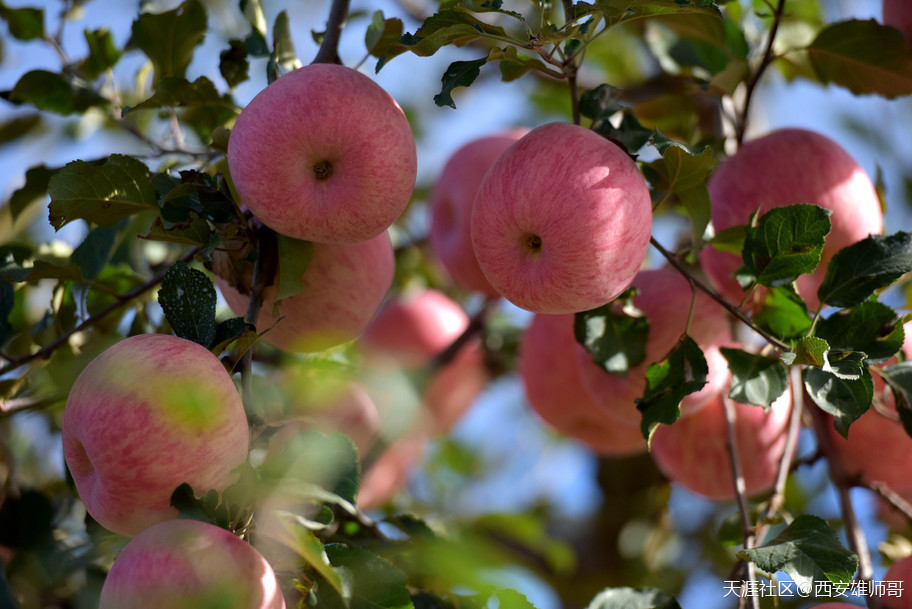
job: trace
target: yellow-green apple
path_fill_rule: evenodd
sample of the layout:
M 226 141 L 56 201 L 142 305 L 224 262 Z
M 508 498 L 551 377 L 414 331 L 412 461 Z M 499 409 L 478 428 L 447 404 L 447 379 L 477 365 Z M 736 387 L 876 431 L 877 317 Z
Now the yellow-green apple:
M 732 500 L 736 495 L 729 453 L 724 400 L 729 398 L 719 394 L 702 408 L 690 416 L 681 418 L 671 425 L 661 425 L 653 434 L 650 453 L 657 466 L 668 478 L 695 493 L 712 500 Z M 735 432 L 738 448 L 737 453 L 748 497 L 770 490 L 775 484 L 780 461 L 784 455 L 791 402 L 790 394 L 787 390 L 768 410 L 756 406 L 733 403 L 736 415 Z
M 213 489 L 221 491 L 232 481 L 232 471 L 247 460 L 249 433 L 246 415 L 232 379 L 219 360 L 209 350 L 189 340 L 162 334 L 148 334 L 129 337 L 108 348 L 83 370 L 70 391 L 63 416 L 62 437 L 64 455 L 79 494 L 89 514 L 103 526 L 119 534 L 134 535 L 152 525 L 179 515 L 169 502 L 173 492 L 181 483 L 189 483 L 198 494 Z
M 883 0 L 882 5 L 882 23 L 897 29 L 902 33 L 908 43 L 912 46 L 912 4 L 907 0 Z
M 824 277 L 827 263 L 837 251 L 868 236 L 882 232 L 883 222 L 880 200 L 868 175 L 838 143 L 821 134 L 805 129 L 790 128 L 778 130 L 746 143 L 732 156 L 717 167 L 708 184 L 712 205 L 712 222 L 716 232 L 735 226 L 748 224 L 750 215 L 759 210 L 761 215 L 773 208 L 802 203 L 814 204 L 830 210 L 831 231 L 827 237 L 820 264 L 814 273 L 800 276 L 797 282 L 798 292 L 813 311 L 819 303 L 816 292 Z M 707 275 L 720 294 L 736 304 L 741 302 L 746 294 L 732 275 L 743 264 L 740 256 L 708 247 L 702 251 L 700 259 Z M 757 299 L 762 298 L 763 290 L 754 292 Z
M 181 519 L 162 522 L 146 529 L 129 541 L 115 560 L 101 591 L 99 609 L 284 609 L 286 605 L 273 569 L 256 549 L 226 530 L 205 522 Z
M 258 219 L 277 232 L 301 240 L 338 244 L 364 241 L 383 233 L 405 209 L 415 184 L 417 166 L 414 136 L 406 117 L 395 100 L 370 78 L 350 68 L 332 64 L 312 64 L 285 74 L 257 94 L 239 115 L 230 135 L 227 156 L 232 180 L 243 202 Z
M 433 358 L 445 350 L 468 328 L 470 320 L 460 305 L 439 290 L 422 289 L 407 293 L 400 294 L 386 302 L 359 341 L 368 367 L 376 369 L 401 369 L 420 372 L 432 363 Z M 422 400 L 431 416 L 430 425 L 435 432 L 444 433 L 461 417 L 484 387 L 488 379 L 480 339 L 473 335 L 456 353 L 452 359 L 435 370 L 426 370 L 430 375 L 424 388 Z
M 578 360 L 584 350 L 576 341 L 573 332 L 574 316 L 570 314 L 557 315 L 535 314 L 526 330 L 520 346 L 518 371 L 522 380 L 528 402 L 542 419 L 561 434 L 577 439 L 599 454 L 619 457 L 645 452 L 646 443 L 637 424 L 629 424 L 614 418 L 602 408 L 585 388 Z
M 311 259 L 302 276 L 304 290 L 298 294 L 285 298 L 275 306 L 279 288 L 274 282 L 263 290 L 263 303 L 258 319 L 257 326 L 265 342 L 280 349 L 296 352 L 320 351 L 356 338 L 367 326 L 382 303 L 392 283 L 395 267 L 394 255 L 389 236 L 383 233 L 366 241 L 344 245 L 313 243 Z M 228 305 L 236 315 L 246 316 L 249 300 L 250 268 L 245 273 L 233 278 L 233 284 L 221 277 L 216 276 L 216 281 Z
M 892 596 L 888 590 L 880 597 L 883 609 L 912 609 L 912 595 L 908 594 L 909 588 L 909 584 L 912 583 L 912 556 L 907 556 L 897 560 L 887 569 L 883 579 L 885 587 L 893 587 L 893 592 Z M 900 582 L 898 589 L 895 588 L 896 584 L 891 582 Z
M 475 257 L 471 235 L 471 213 L 476 194 L 483 178 L 500 154 L 529 130 L 518 128 L 472 140 L 455 151 L 445 164 L 430 194 L 429 205 L 431 215 L 429 238 L 430 249 L 440 261 L 456 285 L 494 297 L 500 296 L 485 277 Z
M 479 187 L 472 213 L 472 242 L 479 265 L 493 288 L 518 307 L 535 312 L 557 314 L 584 311 L 605 304 L 623 291 L 640 269 L 648 249 L 652 223 L 650 192 L 634 161 L 620 147 L 586 128 L 566 123 L 552 123 L 537 127 L 508 148 L 495 162 Z
M 707 383 L 700 391 L 686 396 L 681 404 L 682 417 L 695 411 L 720 392 L 731 378 L 727 363 L 718 348 L 732 343 L 729 317 L 724 309 L 703 292 L 697 291 L 691 316 L 691 305 L 694 294 L 688 281 L 673 268 L 665 268 L 641 271 L 631 284 L 639 291 L 633 302 L 649 322 L 649 332 L 645 347 L 646 359 L 640 364 L 633 367 L 623 376 L 610 373 L 595 363 L 588 352 L 581 350 L 579 361 L 584 385 L 603 408 L 630 425 L 640 425 L 641 414 L 636 407 L 635 399 L 643 396 L 646 388 L 646 370 L 649 364 L 660 360 L 673 348 L 686 330 L 702 349 L 708 365 Z

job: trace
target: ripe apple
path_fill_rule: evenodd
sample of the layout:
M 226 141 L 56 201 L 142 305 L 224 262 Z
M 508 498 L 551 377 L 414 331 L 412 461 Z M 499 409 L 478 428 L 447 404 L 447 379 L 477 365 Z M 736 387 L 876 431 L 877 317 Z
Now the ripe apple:
M 800 276 L 797 282 L 799 293 L 811 309 L 816 309 L 819 303 L 816 293 L 825 275 L 827 263 L 838 250 L 883 229 L 882 211 L 879 198 L 868 175 L 840 145 L 825 136 L 809 130 L 792 128 L 778 130 L 742 145 L 738 152 L 717 167 L 708 184 L 712 205 L 712 223 L 717 232 L 734 226 L 747 224 L 750 215 L 759 209 L 761 214 L 773 208 L 802 203 L 815 204 L 831 210 L 831 231 L 827 237 L 820 264 L 814 273 Z M 745 293 L 733 277 L 734 272 L 744 263 L 739 256 L 707 247 L 701 252 L 701 262 L 710 280 L 722 296 L 737 304 L 744 299 Z M 759 300 L 763 291 L 757 291 L 755 295 Z
M 477 262 L 472 245 L 471 230 L 471 213 L 476 194 L 484 176 L 499 156 L 513 143 L 527 133 L 528 129 L 514 129 L 470 141 L 457 150 L 447 161 L 430 194 L 429 205 L 431 215 L 429 238 L 430 248 L 442 264 L 456 285 L 497 298 L 499 294 L 488 282 Z
M 578 355 L 584 385 L 603 409 L 630 425 L 640 425 L 641 413 L 637 410 L 635 400 L 643 396 L 646 388 L 646 370 L 649 364 L 661 359 L 675 346 L 685 329 L 703 350 L 709 370 L 706 385 L 699 392 L 686 396 L 681 405 L 682 417 L 695 411 L 720 392 L 730 380 L 730 373 L 726 361 L 718 348 L 732 343 L 729 319 L 724 309 L 703 292 L 697 291 L 692 317 L 688 326 L 688 319 L 693 293 L 687 280 L 673 268 L 640 271 L 632 283 L 640 292 L 634 299 L 634 305 L 643 312 L 650 325 L 644 362 L 630 369 L 625 377 L 607 372 L 593 361 L 591 355 L 583 348 Z
M 99 609 L 284 609 L 286 605 L 273 569 L 256 549 L 226 530 L 205 522 L 181 519 L 162 522 L 144 530 L 127 544 L 115 560 L 102 588 Z
M 472 213 L 472 242 L 479 265 L 493 287 L 516 306 L 535 312 L 557 314 L 584 311 L 604 304 L 623 292 L 640 269 L 648 249 L 652 223 L 651 197 L 644 178 L 625 150 L 586 128 L 566 123 L 550 123 L 534 129 L 511 146 L 494 163 L 478 190 Z
M 406 117 L 394 99 L 368 77 L 352 69 L 335 64 L 312 64 L 285 74 L 258 93 L 238 116 L 230 137 L 227 154 L 231 176 L 241 198 L 255 216 L 276 232 L 301 240 L 338 244 L 364 241 L 383 233 L 405 209 L 415 184 L 417 165 L 414 137 Z
M 320 351 L 356 338 L 367 326 L 382 303 L 392 283 L 395 267 L 394 253 L 388 235 L 384 233 L 365 241 L 347 245 L 333 245 L 313 243 L 313 255 L 302 277 L 304 291 L 281 301 L 276 309 L 277 285 L 268 285 L 263 292 L 263 303 L 257 325 L 265 342 L 279 349 L 296 352 Z M 218 276 L 216 281 L 228 305 L 236 315 L 245 316 L 248 308 L 250 271 L 240 278 L 241 285 L 236 288 Z
M 912 556 L 908 556 L 895 561 L 889 568 L 884 575 L 883 582 L 888 586 L 887 582 L 901 582 L 898 592 L 899 596 L 889 596 L 889 592 L 881 597 L 883 609 L 912 609 L 912 595 L 909 594 L 909 584 L 912 583 Z
M 883 0 L 882 5 L 882 23 L 897 29 L 902 33 L 908 43 L 912 46 L 912 4 L 907 0 Z
M 427 444 L 427 438 L 419 431 L 404 436 L 393 441 L 363 473 L 357 499 L 358 509 L 367 510 L 378 508 L 388 503 L 402 491 L 420 462 Z
M 232 481 L 232 471 L 247 459 L 249 430 L 245 411 L 232 379 L 219 360 L 208 350 L 192 341 L 164 334 L 147 334 L 125 338 L 96 357 L 80 374 L 70 392 L 63 417 L 62 434 L 64 456 L 87 512 L 106 528 L 123 535 L 134 535 L 153 524 L 177 517 L 178 511 L 170 505 L 170 496 L 181 483 L 189 483 L 197 493 L 215 489 L 221 491 Z
M 382 307 L 359 341 L 368 367 L 376 369 L 404 369 L 410 371 L 418 371 L 429 365 L 434 357 L 443 351 L 469 327 L 470 319 L 459 305 L 439 290 L 422 289 L 392 298 Z M 449 430 L 468 408 L 484 387 L 488 379 L 480 340 L 477 336 L 469 339 L 449 362 L 432 372 L 423 392 L 423 402 L 431 415 L 433 430 L 439 433 Z
M 735 498 L 735 486 L 730 462 L 723 395 L 719 394 L 691 416 L 681 418 L 672 425 L 661 425 L 653 434 L 650 453 L 659 469 L 670 479 L 693 492 L 712 500 L 730 500 Z M 791 402 L 790 394 L 787 390 L 768 410 L 755 406 L 734 403 L 736 413 L 735 430 L 738 447 L 738 455 L 748 496 L 753 496 L 771 489 L 775 483 L 780 461 L 784 454 Z
M 520 344 L 518 371 L 523 382 L 528 402 L 543 420 L 560 433 L 578 440 L 603 456 L 625 456 L 645 452 L 646 444 L 638 425 L 616 419 L 606 412 L 585 388 L 578 360 L 584 348 L 576 342 L 573 331 L 574 316 L 570 314 L 557 315 L 535 314 Z

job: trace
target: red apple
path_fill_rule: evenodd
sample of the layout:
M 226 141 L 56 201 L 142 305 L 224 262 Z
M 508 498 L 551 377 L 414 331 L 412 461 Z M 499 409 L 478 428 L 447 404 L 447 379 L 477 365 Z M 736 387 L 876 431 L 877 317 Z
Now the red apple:
M 912 556 L 908 556 L 895 561 L 888 569 L 884 576 L 883 581 L 885 588 L 889 587 L 893 589 L 893 596 L 887 589 L 881 597 L 884 609 L 912 609 L 912 594 L 910 594 L 910 585 L 912 585 Z M 898 590 L 895 588 L 896 584 L 892 582 L 899 582 Z
M 382 308 L 361 338 L 360 343 L 369 367 L 376 369 L 384 368 L 417 371 L 429 365 L 434 357 L 443 351 L 467 329 L 470 322 L 468 316 L 458 304 L 443 293 L 432 289 L 423 289 L 412 293 L 403 294 L 388 301 Z M 432 426 L 437 433 L 445 432 L 461 417 L 488 381 L 480 339 L 476 336 L 469 339 L 448 363 L 433 371 L 423 392 L 423 401 L 432 417 Z
M 880 201 L 869 176 L 841 146 L 825 136 L 808 130 L 792 128 L 775 131 L 741 146 L 737 153 L 718 166 L 712 176 L 708 186 L 712 203 L 712 222 L 716 232 L 735 226 L 747 224 L 750 215 L 759 209 L 761 214 L 773 208 L 802 203 L 815 204 L 833 211 L 830 217 L 832 228 L 827 237 L 820 264 L 813 274 L 801 276 L 797 281 L 799 293 L 811 309 L 816 309 L 819 303 L 816 293 L 825 275 L 827 263 L 837 251 L 874 233 L 881 233 L 883 225 Z M 744 263 L 739 256 L 707 247 L 701 253 L 701 262 L 709 278 L 720 294 L 737 305 L 746 295 L 732 275 Z M 757 290 L 756 295 L 760 299 L 762 292 Z
M 419 465 L 426 446 L 426 438 L 420 433 L 411 433 L 392 442 L 363 473 L 357 499 L 358 509 L 365 510 L 378 508 L 391 501 L 407 484 L 413 472 Z
M 897 29 L 902 33 L 908 43 L 912 46 L 912 4 L 907 0 L 883 0 L 882 5 L 882 23 Z
M 730 462 L 724 402 L 721 393 L 698 411 L 668 426 L 662 425 L 653 433 L 650 453 L 659 469 L 670 479 L 695 493 L 712 500 L 730 500 L 735 498 L 735 485 Z M 788 390 L 766 412 L 762 407 L 733 403 L 736 413 L 735 431 L 738 447 L 738 455 L 748 496 L 754 496 L 769 490 L 774 486 L 780 461 L 784 454 L 791 402 Z
M 584 350 L 575 340 L 573 332 L 574 316 L 570 314 L 558 315 L 535 314 L 520 344 L 518 371 L 522 380 L 528 402 L 543 420 L 560 433 L 581 441 L 595 451 L 606 456 L 623 456 L 646 452 L 646 443 L 637 424 L 629 424 L 614 418 L 599 405 L 585 388 L 578 360 Z
M 255 216 L 276 232 L 301 240 L 340 244 L 364 241 L 383 233 L 405 209 L 415 184 L 417 165 L 414 137 L 406 117 L 394 99 L 368 77 L 352 69 L 335 64 L 312 64 L 285 74 L 257 94 L 238 117 L 230 137 L 227 154 L 231 176 L 241 198 Z
M 526 133 L 528 129 L 515 129 L 473 140 L 459 148 L 447 161 L 430 194 L 429 204 L 431 216 L 429 238 L 430 248 L 443 265 L 456 285 L 494 297 L 500 296 L 485 277 L 475 257 L 471 237 L 471 216 L 474 200 L 482 179 L 501 153 Z
M 279 287 L 274 284 L 266 287 L 263 293 L 263 303 L 257 325 L 265 342 L 280 349 L 296 352 L 320 351 L 356 338 L 367 326 L 382 303 L 392 283 L 395 267 L 394 253 L 388 235 L 384 233 L 367 241 L 346 245 L 313 244 L 313 255 L 302 277 L 305 288 L 302 292 L 281 301 L 276 310 L 275 303 Z M 250 296 L 232 287 L 222 278 L 216 276 L 216 281 L 227 303 L 236 315 L 245 316 Z M 242 281 L 250 282 L 249 273 Z
M 105 527 L 122 535 L 134 535 L 153 524 L 177 517 L 178 511 L 170 505 L 170 496 L 181 483 L 189 483 L 198 494 L 213 489 L 221 491 L 232 481 L 232 471 L 247 459 L 249 430 L 246 415 L 234 383 L 220 361 L 207 349 L 191 341 L 169 335 L 153 334 L 128 337 L 103 352 L 84 369 L 71 389 L 64 412 L 62 432 L 64 455 L 80 496 L 89 514 Z
M 586 128 L 566 123 L 550 123 L 533 130 L 507 149 L 490 169 L 478 191 L 472 214 L 472 241 L 479 265 L 493 287 L 516 306 L 535 312 L 557 314 L 584 311 L 604 304 L 623 292 L 640 269 L 648 249 L 652 223 L 650 193 L 641 172 L 623 149 Z
M 234 609 L 284 609 L 286 605 L 273 569 L 257 550 L 228 531 L 208 523 L 192 520 L 169 520 L 146 529 L 130 541 L 115 560 L 102 588 L 99 609 L 201 609 L 205 608 Z
M 646 359 L 623 376 L 607 372 L 593 361 L 589 353 L 581 349 L 579 359 L 584 385 L 603 408 L 630 425 L 640 425 L 641 413 L 637 410 L 635 400 L 643 396 L 646 388 L 645 376 L 648 365 L 663 358 L 676 344 L 686 329 L 703 351 L 709 368 L 706 385 L 699 392 L 686 396 L 681 404 L 682 416 L 693 412 L 719 393 L 731 379 L 727 363 L 718 348 L 732 343 L 729 319 L 724 309 L 704 293 L 697 290 L 692 316 L 688 327 L 688 320 L 693 293 L 689 283 L 677 270 L 667 268 L 641 271 L 631 284 L 640 291 L 633 302 L 651 324 L 646 345 Z

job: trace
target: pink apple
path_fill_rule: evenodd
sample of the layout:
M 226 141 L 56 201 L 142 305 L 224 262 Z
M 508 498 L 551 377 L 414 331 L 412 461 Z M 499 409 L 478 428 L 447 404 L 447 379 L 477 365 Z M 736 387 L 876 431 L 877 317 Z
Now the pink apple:
M 630 424 L 614 418 L 602 408 L 585 388 L 578 360 L 584 350 L 575 340 L 573 332 L 574 316 L 570 314 L 558 315 L 535 314 L 520 344 L 518 371 L 522 380 L 528 402 L 541 418 L 558 432 L 581 441 L 595 451 L 606 456 L 625 456 L 645 452 L 646 443 L 637 424 Z
M 313 255 L 302 278 L 305 287 L 303 292 L 282 300 L 276 310 L 275 303 L 279 287 L 274 284 L 266 287 L 263 293 L 263 304 L 256 325 L 265 342 L 280 349 L 296 352 L 320 351 L 356 338 L 367 326 L 377 311 L 391 286 L 395 267 L 394 254 L 388 234 L 384 233 L 367 241 L 346 245 L 313 244 Z M 236 315 L 245 317 L 250 296 L 234 288 L 218 276 L 216 281 L 227 303 Z M 241 280 L 249 282 L 249 274 Z
M 906 557 L 896 560 L 888 569 L 884 576 L 883 580 L 885 587 L 896 586 L 896 584 L 887 582 L 900 582 L 899 586 L 899 590 L 895 590 L 892 596 L 888 591 L 881 597 L 884 609 L 912 609 L 912 565 L 912 556 L 906 556 Z
M 459 148 L 447 161 L 430 194 L 429 204 L 431 215 L 429 239 L 430 248 L 441 262 L 456 285 L 494 297 L 500 296 L 485 277 L 475 257 L 471 237 L 471 216 L 473 203 L 482 179 L 501 153 L 517 140 L 527 133 L 528 129 L 515 129 L 473 140 Z
M 426 438 L 420 432 L 406 435 L 393 441 L 363 473 L 357 500 L 358 507 L 362 510 L 379 508 L 388 503 L 398 495 L 407 484 L 413 473 L 419 465 L 427 443 Z
M 535 312 L 557 314 L 584 311 L 607 303 L 626 288 L 640 269 L 648 249 L 652 223 L 651 197 L 645 181 L 635 164 L 623 149 L 586 128 L 566 123 L 551 123 L 534 129 L 510 147 L 495 162 L 479 188 L 473 208 L 472 225 L 473 246 L 479 265 L 493 287 L 516 306 Z
M 208 523 L 192 520 L 169 520 L 146 529 L 130 541 L 115 560 L 102 588 L 99 609 L 201 609 L 205 608 L 234 609 L 284 609 L 286 605 L 273 569 L 257 550 L 228 531 Z
M 907 0 L 883 0 L 882 5 L 882 23 L 897 29 L 903 34 L 908 44 L 912 45 L 912 4 Z
M 403 212 L 414 188 L 417 166 L 415 142 L 409 123 L 395 100 L 370 78 L 348 67 L 330 64 L 312 64 L 285 74 L 257 94 L 238 117 L 230 137 L 227 154 L 231 176 L 241 198 L 255 216 L 276 232 L 301 240 L 340 244 L 364 241 L 383 233 Z
M 874 233 L 879 233 L 884 229 L 880 201 L 869 176 L 841 146 L 825 136 L 808 130 L 792 128 L 775 131 L 741 146 L 738 152 L 717 167 L 708 184 L 712 205 L 712 222 L 717 233 L 731 227 L 748 223 L 750 215 L 759 209 L 761 214 L 773 208 L 802 203 L 815 204 L 833 211 L 830 220 L 833 228 L 827 237 L 820 264 L 813 274 L 801 276 L 797 281 L 799 293 L 811 309 L 816 309 L 819 303 L 816 293 L 825 275 L 827 263 L 837 251 Z M 736 304 L 744 300 L 745 294 L 732 275 L 744 263 L 739 256 L 707 247 L 701 253 L 701 262 L 711 282 L 725 298 Z M 761 297 L 763 291 L 756 291 L 757 298 Z
M 360 343 L 369 367 L 385 367 L 415 371 L 430 365 L 433 358 L 443 351 L 467 329 L 470 322 L 468 316 L 458 304 L 439 290 L 422 289 L 414 292 L 400 295 L 386 302 L 362 337 Z M 431 374 L 423 393 L 423 401 L 432 417 L 432 426 L 436 432 L 445 432 L 461 417 L 484 387 L 488 379 L 480 340 L 477 336 L 471 338 L 450 361 Z
M 189 483 L 198 494 L 213 489 L 221 491 L 232 481 L 232 471 L 247 459 L 249 431 L 245 412 L 232 379 L 219 360 L 206 348 L 188 340 L 164 334 L 130 336 L 114 345 L 93 360 L 78 377 L 68 397 L 62 425 L 63 451 L 79 494 L 89 514 L 103 526 L 119 534 L 134 535 L 152 525 L 179 515 L 169 502 L 173 492 L 181 483 Z
M 661 425 L 653 434 L 650 453 L 659 469 L 670 479 L 695 493 L 712 500 L 730 500 L 735 498 L 735 486 L 730 463 L 723 396 L 718 395 L 691 416 L 681 418 L 672 425 Z M 780 461 L 784 454 L 791 402 L 790 395 L 787 391 L 766 411 L 760 407 L 734 403 L 736 414 L 735 431 L 738 447 L 738 455 L 748 496 L 754 496 L 770 490 L 775 484 Z
M 706 385 L 699 392 L 686 396 L 681 405 L 682 415 L 686 415 L 698 409 L 724 389 L 730 378 L 727 362 L 720 352 L 718 347 L 732 344 L 729 317 L 722 307 L 701 291 L 697 291 L 692 316 L 688 327 L 688 319 L 693 294 L 689 282 L 673 268 L 641 271 L 631 284 L 639 290 L 633 304 L 641 310 L 650 324 L 645 361 L 634 367 L 624 376 L 607 372 L 594 362 L 588 352 L 581 350 L 579 359 L 584 385 L 603 408 L 630 425 L 639 425 L 642 418 L 634 400 L 643 396 L 646 388 L 645 376 L 648 365 L 661 359 L 674 347 L 686 329 L 703 351 L 709 368 Z

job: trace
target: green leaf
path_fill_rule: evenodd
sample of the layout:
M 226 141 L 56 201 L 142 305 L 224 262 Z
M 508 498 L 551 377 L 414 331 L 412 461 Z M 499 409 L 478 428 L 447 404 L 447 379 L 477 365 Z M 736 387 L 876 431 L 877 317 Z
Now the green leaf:
M 286 72 L 302 67 L 302 63 L 297 57 L 294 46 L 287 12 L 283 9 L 276 17 L 273 27 L 273 54 L 276 64 Z
M 93 106 L 103 106 L 108 104 L 108 100 L 93 90 L 73 83 L 58 73 L 42 70 L 33 70 L 23 75 L 17 82 L 12 90 L 4 92 L 2 96 L 12 103 L 17 104 L 29 103 L 39 109 L 64 115 L 73 114 L 81 114 Z
M 739 349 L 721 346 L 720 351 L 727 361 L 732 374 L 731 387 L 729 393 L 729 397 L 738 403 L 769 407 L 784 393 L 788 386 L 788 371 L 780 360 L 755 354 Z
M 27 115 L 17 116 L 7 121 L 0 123 L 0 145 L 15 141 L 34 130 L 42 125 L 41 115 L 36 113 Z
M 610 373 L 623 374 L 644 361 L 646 354 L 645 347 L 649 332 L 649 322 L 642 314 L 636 315 L 634 310 L 627 313 L 614 311 L 615 307 L 613 302 L 592 310 L 575 314 L 574 328 L 576 339 L 592 356 L 594 362 Z
M 13 219 L 17 219 L 32 204 L 43 200 L 47 193 L 50 179 L 59 170 L 55 168 L 50 168 L 42 164 L 28 169 L 25 175 L 25 184 L 11 195 L 9 202 L 9 206 Z
M 49 222 L 57 230 L 76 219 L 82 219 L 101 225 L 112 225 L 129 216 L 144 211 L 158 209 L 147 166 L 132 157 L 113 154 L 100 166 L 77 160 L 69 163 L 49 179 L 48 189 L 51 199 L 49 207 Z
M 365 549 L 338 544 L 332 544 L 325 547 L 329 559 L 336 570 L 342 572 L 350 584 L 347 606 L 351 609 L 412 609 L 412 603 L 407 587 L 407 578 L 401 570 L 383 558 Z
M 647 144 L 654 134 L 654 130 L 643 127 L 629 109 L 623 107 L 620 103 L 619 89 L 603 83 L 594 89 L 585 92 L 580 98 L 580 111 L 582 115 L 592 119 L 591 129 L 608 139 L 621 144 L 632 154 Z M 610 119 L 618 112 L 623 113 L 619 126 L 615 127 Z
M 44 9 L 27 7 L 19 8 L 10 8 L 4 3 L 0 2 L 0 18 L 7 22 L 10 35 L 19 40 L 26 41 L 44 38 Z
M 710 147 L 706 146 L 697 151 L 669 139 L 655 131 L 653 135 L 654 144 L 663 157 L 643 166 L 649 169 L 643 172 L 656 189 L 678 193 L 686 191 L 698 186 L 704 185 L 706 180 L 716 166 L 717 162 Z
M 229 100 L 220 95 L 212 82 L 207 78 L 203 76 L 191 83 L 182 77 L 164 77 L 159 83 L 153 96 L 129 109 L 127 113 L 139 110 L 146 110 L 167 107 L 193 107 L 206 109 L 215 108 L 226 109 L 237 113 L 237 107 Z
M 277 305 L 282 299 L 300 294 L 307 288 L 303 279 L 305 271 L 313 257 L 313 246 L 311 242 L 294 239 L 277 233 L 277 241 L 279 265 L 278 272 L 278 283 L 276 301 Z
M 775 538 L 763 546 L 741 551 L 738 555 L 752 561 L 761 569 L 767 572 L 785 571 L 801 590 L 814 590 L 815 583 L 829 581 L 835 584 L 849 584 L 858 566 L 858 557 L 842 546 L 836 533 L 822 518 L 805 514 L 799 516 Z
M 216 327 L 215 334 L 211 347 L 212 352 L 217 355 L 224 351 L 230 344 L 240 339 L 249 338 L 249 344 L 245 344 L 244 352 L 251 346 L 256 339 L 255 328 L 246 322 L 243 317 L 235 317 L 218 323 Z
M 231 39 L 229 42 L 229 48 L 221 51 L 219 57 L 219 70 L 221 75 L 228 85 L 232 89 L 249 78 L 249 69 L 248 52 L 244 42 L 237 39 Z
M 436 105 L 440 107 L 444 106 L 448 106 L 455 109 L 456 105 L 451 95 L 453 90 L 457 87 L 468 87 L 473 83 L 480 73 L 480 69 L 488 60 L 487 56 L 477 60 L 465 61 L 457 61 L 449 65 L 442 77 L 442 89 L 433 99 Z
M 904 329 L 900 319 L 891 307 L 876 301 L 866 301 L 854 307 L 838 311 L 829 316 L 818 321 L 815 332 L 817 336 L 826 340 L 832 348 L 865 352 L 867 358 L 864 362 L 869 365 L 884 363 L 898 353 L 904 343 Z
M 717 250 L 734 254 L 740 257 L 742 253 L 747 230 L 747 226 L 743 225 L 731 227 L 718 232 L 709 243 Z
M 90 231 L 80 245 L 76 247 L 71 256 L 70 260 L 81 268 L 84 277 L 90 281 L 96 279 L 109 260 L 113 250 L 119 228 L 115 226 L 103 226 L 94 228 Z
M 383 14 L 382 10 L 378 10 L 373 14 L 372 21 L 365 34 L 365 45 L 368 52 L 373 56 L 379 58 L 384 56 L 392 45 L 402 37 L 403 31 L 403 24 L 401 19 L 395 18 L 386 19 Z
M 462 46 L 480 38 L 502 39 L 507 37 L 505 30 L 500 27 L 491 25 L 472 16 L 465 11 L 453 10 L 442 10 L 425 20 L 421 27 L 413 34 L 405 33 L 398 42 L 390 45 L 388 52 L 377 64 L 377 72 L 387 62 L 394 57 L 405 52 L 410 52 L 419 56 L 431 56 L 444 46 L 452 44 Z
M 492 49 L 488 57 L 488 62 L 498 61 L 501 74 L 501 80 L 504 82 L 511 82 L 520 78 L 531 71 L 539 71 L 546 72 L 547 69 L 544 63 L 538 58 L 517 51 L 516 47 L 510 46 L 504 47 L 496 47 Z
M 161 217 L 155 218 L 148 232 L 139 238 L 150 240 L 177 243 L 196 246 L 204 246 L 210 243 L 214 234 L 207 221 L 195 213 L 190 212 L 186 221 L 175 223 L 170 223 L 166 228 Z
M 895 398 L 895 402 L 900 421 L 909 436 L 912 436 L 912 361 L 905 361 L 897 364 L 890 365 L 880 368 L 880 375 L 888 384 Z
M 88 80 L 93 80 L 115 66 L 121 57 L 121 52 L 116 46 L 110 31 L 106 27 L 91 31 L 86 29 L 84 35 L 90 54 L 80 62 L 80 71 Z
M 273 456 L 260 467 L 264 479 L 274 485 L 281 485 L 283 490 L 292 492 L 295 487 L 305 488 L 310 485 L 330 491 L 350 504 L 355 503 L 360 482 L 360 465 L 356 448 L 350 439 L 341 433 L 325 434 L 315 431 L 306 431 L 297 435 L 283 444 L 278 453 Z M 312 492 L 307 489 L 304 494 Z
M 842 249 L 834 255 L 828 266 L 826 275 L 818 290 L 818 297 L 822 303 L 840 307 L 850 307 L 860 304 L 879 290 L 892 284 L 904 274 L 912 270 L 912 233 L 898 232 L 890 236 L 872 235 Z
M 830 347 L 826 340 L 818 337 L 804 337 L 797 342 L 795 352 L 795 359 L 789 362 L 789 365 L 809 365 L 823 368 L 827 363 L 826 354 Z
M 593 598 L 587 609 L 681 609 L 676 599 L 660 590 L 653 588 L 637 588 L 622 587 L 618 588 L 609 588 L 602 591 Z
M 851 20 L 834 23 L 822 29 L 807 50 L 807 55 L 819 79 L 825 83 L 833 83 L 846 88 L 856 95 L 877 94 L 887 98 L 901 97 L 912 93 L 912 54 L 900 31 L 872 20 Z
M 804 336 L 812 325 L 812 320 L 807 311 L 804 301 L 789 286 L 777 288 L 771 288 L 764 291 L 762 306 L 754 317 L 754 321 L 757 325 L 783 340 L 788 340 Z
M 831 228 L 829 217 L 832 211 L 815 205 L 802 204 L 775 208 L 759 217 L 757 225 L 748 227 L 743 250 L 743 257 L 746 267 L 757 279 L 760 284 L 770 287 L 776 287 L 792 283 L 802 274 L 813 272 L 820 261 L 825 239 Z
M 493 595 L 499 601 L 499 609 L 535 609 L 535 606 L 522 594 L 514 590 L 500 590 Z
M 277 534 L 277 539 L 297 554 L 326 581 L 330 584 L 337 594 L 342 595 L 346 590 L 346 584 L 331 563 L 323 544 L 312 531 L 296 524 L 295 520 L 291 514 L 279 515 L 279 519 L 283 529 Z
M 805 387 L 809 395 L 820 408 L 834 417 L 834 426 L 841 435 L 848 437 L 850 425 L 868 410 L 872 402 L 874 393 L 873 381 L 867 369 L 861 369 L 858 378 L 844 378 L 821 368 L 809 367 L 804 369 L 802 374 Z
M 677 344 L 662 360 L 649 365 L 646 372 L 646 389 L 643 397 L 636 399 L 637 408 L 642 413 L 641 430 L 648 443 L 659 424 L 673 424 L 680 415 L 680 404 L 684 397 L 701 389 L 706 383 L 708 368 L 704 355 L 697 343 L 689 336 L 683 335 Z
M 215 288 L 209 278 L 203 272 L 190 268 L 184 261 L 178 261 L 167 272 L 158 292 L 158 300 L 169 323 L 177 336 L 193 341 L 208 348 L 214 341 L 216 332 L 215 311 L 217 297 Z
M 169 76 L 183 78 L 192 59 L 195 47 L 203 41 L 207 28 L 207 18 L 205 8 L 198 0 L 186 0 L 176 9 L 156 14 L 143 12 L 133 23 L 131 41 L 147 55 L 153 64 L 154 72 L 153 85 L 157 87 L 160 80 Z

